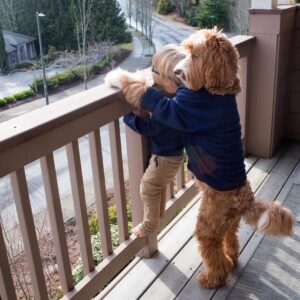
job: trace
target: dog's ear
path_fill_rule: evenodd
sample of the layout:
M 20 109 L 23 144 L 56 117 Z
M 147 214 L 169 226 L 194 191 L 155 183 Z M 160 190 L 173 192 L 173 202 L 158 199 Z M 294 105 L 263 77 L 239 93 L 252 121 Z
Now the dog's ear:
M 239 57 L 238 53 L 236 49 L 227 38 L 222 34 L 217 33 L 209 35 L 205 43 L 205 47 L 201 50 L 205 49 L 203 53 L 203 67 L 205 86 L 208 91 L 214 94 L 235 94 L 241 92 L 240 81 L 238 75 L 238 61 Z
M 186 39 L 188 40 L 184 40 L 181 45 L 190 53 L 192 53 L 194 46 L 194 45 L 191 39 Z
M 201 47 L 200 43 L 199 43 L 191 37 L 192 38 L 186 39 L 188 40 L 183 41 L 181 45 L 191 54 L 191 56 L 195 57 L 199 57 L 199 56 L 201 52 L 200 47 Z

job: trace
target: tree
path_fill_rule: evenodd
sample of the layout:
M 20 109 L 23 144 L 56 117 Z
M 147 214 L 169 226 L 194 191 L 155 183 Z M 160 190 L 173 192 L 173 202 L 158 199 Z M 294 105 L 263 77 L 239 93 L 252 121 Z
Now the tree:
M 87 83 L 86 60 L 87 37 L 87 33 L 90 25 L 91 15 L 91 11 L 93 4 L 93 0 L 72 0 L 72 7 L 74 15 L 75 23 L 77 38 L 78 46 L 78 50 L 81 56 L 81 60 L 83 67 L 84 71 L 84 82 L 85 88 L 87 91 Z
M 5 64 L 5 59 L 6 55 L 5 50 L 5 44 L 3 34 L 1 27 L 0 28 L 0 71 L 2 70 Z
M 16 16 L 16 0 L 0 0 L 0 27 L 2 27 L 2 28 L 10 31 L 14 31 L 17 29 Z
M 96 42 L 103 41 L 109 41 L 115 43 L 122 43 L 131 41 L 131 36 L 129 32 L 126 32 L 127 28 L 125 17 L 123 13 L 121 12 L 121 8 L 117 0 L 96 0 L 93 7 L 93 12 L 91 16 L 91 25 L 90 32 L 91 40 Z
M 173 7 L 171 1 L 169 0 L 159 0 L 157 4 L 157 12 L 160 14 L 167 14 L 172 11 Z
M 125 0 L 125 5 L 124 9 L 125 13 L 129 20 L 129 24 L 131 28 L 131 22 L 133 15 L 133 0 Z
M 230 8 L 230 19 L 229 17 L 230 23 L 230 31 L 233 31 L 239 34 L 247 34 L 248 30 L 248 26 L 249 10 L 251 6 L 251 0 L 231 0 L 230 3 L 231 3 Z
M 220 29 L 227 29 L 229 26 L 229 0 L 203 0 L 201 4 L 201 6 L 196 15 L 196 19 L 198 20 L 198 26 L 202 28 L 213 28 L 211 27 L 216 26 Z

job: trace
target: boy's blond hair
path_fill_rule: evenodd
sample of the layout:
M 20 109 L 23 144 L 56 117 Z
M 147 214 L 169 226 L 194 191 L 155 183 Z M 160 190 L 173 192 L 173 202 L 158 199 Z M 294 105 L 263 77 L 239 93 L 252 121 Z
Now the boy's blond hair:
M 176 85 L 180 84 L 180 79 L 175 75 L 174 70 L 175 66 L 177 65 L 179 61 L 183 60 L 186 56 L 185 50 L 180 46 L 175 44 L 169 44 L 164 46 L 155 53 L 152 59 L 152 63 L 153 67 L 159 74 L 162 78 L 172 80 Z

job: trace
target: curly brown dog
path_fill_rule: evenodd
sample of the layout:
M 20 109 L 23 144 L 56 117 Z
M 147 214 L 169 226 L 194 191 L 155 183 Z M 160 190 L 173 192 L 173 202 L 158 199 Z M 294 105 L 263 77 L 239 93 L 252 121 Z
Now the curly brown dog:
M 207 151 L 199 154 L 197 147 L 191 151 L 193 144 L 186 146 L 189 162 L 198 181 L 199 188 L 203 193 L 195 231 L 195 236 L 199 242 L 199 248 L 207 271 L 199 274 L 198 280 L 204 288 L 212 288 L 225 284 L 229 273 L 233 266 L 237 263 L 239 251 L 239 239 L 236 233 L 242 216 L 245 221 L 256 229 L 269 234 L 283 236 L 292 234 L 293 228 L 293 214 L 287 209 L 281 207 L 280 203 L 255 199 L 251 188 L 244 175 L 241 182 L 231 183 L 223 189 L 216 188 L 206 179 L 220 169 L 225 170 L 235 170 L 236 166 L 226 161 L 226 156 L 230 157 L 230 152 L 235 150 L 232 141 L 223 134 L 227 119 L 230 120 L 230 114 L 223 119 L 223 110 L 219 110 L 221 117 L 207 130 L 186 132 L 185 137 L 193 141 L 206 138 L 210 144 L 215 143 L 214 148 L 221 147 L 227 143 L 230 151 L 221 153 L 222 161 Z M 182 123 L 185 119 L 194 126 L 197 122 L 204 127 L 206 114 L 194 119 L 192 115 L 185 115 L 186 105 L 181 104 L 182 95 L 188 95 L 194 99 L 199 95 L 199 105 L 203 103 L 210 109 L 207 99 L 211 99 L 217 103 L 230 99 L 235 101 L 235 96 L 241 89 L 238 74 L 238 52 L 225 35 L 215 29 L 210 30 L 202 30 L 186 39 L 182 44 L 186 51 L 186 58 L 175 67 L 174 71 L 185 86 L 171 102 L 163 98 L 159 98 L 153 88 L 149 88 L 148 81 L 139 73 L 129 73 L 122 70 L 117 70 L 110 73 L 106 81 L 109 85 L 121 88 L 128 102 L 136 108 L 142 108 L 150 110 L 154 117 L 172 128 L 172 123 L 167 123 L 167 119 L 176 117 Z M 240 135 L 236 134 L 236 146 L 241 147 Z M 147 106 L 151 99 L 145 100 L 149 96 L 149 92 L 155 103 Z M 230 179 L 218 177 L 226 185 Z M 199 159 L 195 161 L 193 156 L 196 151 Z M 197 103 L 193 102 L 195 110 L 203 107 L 197 107 Z M 204 102 L 200 98 L 203 93 L 206 97 Z M 188 126 L 182 126 L 181 130 L 185 131 Z M 224 126 L 216 126 L 218 122 Z M 215 111 L 208 110 L 212 115 Z M 206 151 L 205 146 L 200 152 Z M 230 185 L 235 187 L 230 189 Z M 242 166 L 244 174 L 244 165 Z M 237 111 L 233 112 L 238 115 Z M 238 116 L 235 120 L 239 120 Z

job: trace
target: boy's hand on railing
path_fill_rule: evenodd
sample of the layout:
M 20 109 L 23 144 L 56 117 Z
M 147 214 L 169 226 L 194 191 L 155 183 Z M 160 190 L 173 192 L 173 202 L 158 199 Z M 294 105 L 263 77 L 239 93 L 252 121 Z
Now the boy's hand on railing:
M 145 92 L 148 87 L 153 85 L 153 81 L 151 72 L 147 69 L 145 70 L 137 71 L 133 73 L 126 71 L 120 68 L 119 68 L 110 72 L 106 75 L 105 82 L 108 86 L 121 88 L 123 92 L 127 102 L 134 106 L 134 107 L 139 109 L 141 100 Z

